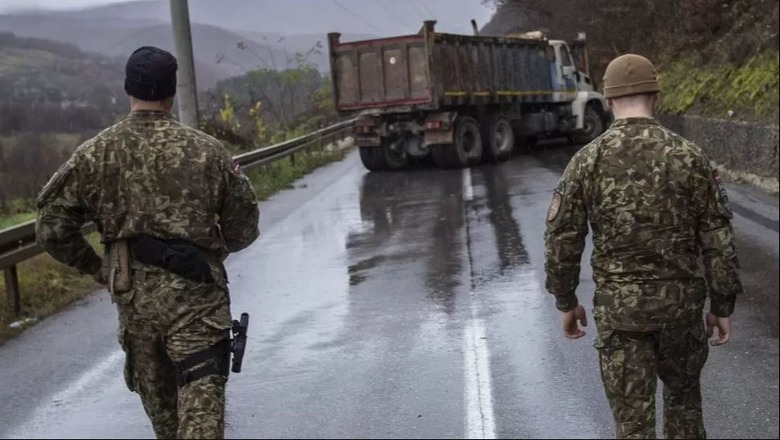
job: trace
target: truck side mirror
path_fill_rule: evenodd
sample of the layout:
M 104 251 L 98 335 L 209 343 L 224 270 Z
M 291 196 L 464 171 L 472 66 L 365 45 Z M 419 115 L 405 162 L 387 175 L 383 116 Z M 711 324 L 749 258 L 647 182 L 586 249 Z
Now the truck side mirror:
M 571 76 L 576 72 L 576 68 L 573 66 L 563 66 L 562 69 L 563 76 Z

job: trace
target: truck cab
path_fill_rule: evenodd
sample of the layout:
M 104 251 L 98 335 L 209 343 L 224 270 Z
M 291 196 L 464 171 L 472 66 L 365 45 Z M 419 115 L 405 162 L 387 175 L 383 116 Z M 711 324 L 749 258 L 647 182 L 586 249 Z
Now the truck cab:
M 578 34 L 577 39 L 569 43 L 563 40 L 548 40 L 545 34 L 539 31 L 519 33 L 507 35 L 512 38 L 535 39 L 546 41 L 550 49 L 549 55 L 553 94 L 552 102 L 561 103 L 571 102 L 572 114 L 576 117 L 575 128 L 578 134 L 572 139 L 582 142 L 590 140 L 597 134 L 603 132 L 605 127 L 611 120 L 611 114 L 602 95 L 594 90 L 594 85 L 589 74 L 589 61 L 586 46 L 586 35 L 582 32 Z
M 594 92 L 594 85 L 588 73 L 588 69 L 586 61 L 578 61 L 576 57 L 578 55 L 570 49 L 569 44 L 561 40 L 551 40 L 549 43 L 554 50 L 555 54 L 555 59 L 559 61 L 559 68 L 556 73 L 558 76 L 557 82 L 561 87 L 565 85 L 566 88 L 572 88 L 578 91 Z M 580 54 L 579 56 L 584 56 L 584 54 Z
M 579 55 L 585 58 L 576 62 L 569 45 L 564 40 L 548 40 L 554 52 L 555 58 L 551 65 L 554 70 L 552 74 L 555 92 L 553 100 L 559 102 L 571 102 L 573 113 L 576 117 L 575 129 L 582 133 L 588 133 L 581 137 L 586 140 L 592 137 L 590 133 L 601 132 L 610 120 L 610 113 L 603 95 L 595 91 L 592 81 L 588 73 L 587 54 L 584 50 L 584 41 L 582 46 L 583 50 Z
M 554 93 L 553 101 L 557 102 L 568 101 L 573 101 L 576 97 L 579 88 L 577 78 L 579 73 L 572 60 L 568 46 L 563 40 L 550 40 L 549 44 L 552 50 L 554 57 L 550 63 L 551 75 Z

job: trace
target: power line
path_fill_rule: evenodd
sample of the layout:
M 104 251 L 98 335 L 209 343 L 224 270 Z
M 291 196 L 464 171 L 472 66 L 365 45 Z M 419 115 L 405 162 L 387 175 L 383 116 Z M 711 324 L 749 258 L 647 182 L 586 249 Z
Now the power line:
M 418 0 L 419 4 L 422 4 L 424 8 L 430 15 L 432 19 L 436 17 L 436 14 L 435 14 L 429 9 L 424 0 Z
M 364 20 L 345 6 L 342 4 L 337 0 L 331 0 L 331 2 L 335 4 L 366 25 L 380 34 L 383 32 L 381 31 L 374 26 Z
M 408 27 L 414 30 L 414 27 L 410 25 L 400 16 L 394 11 L 392 9 L 388 9 L 380 0 L 375 0 L 375 2 L 379 5 L 386 11 L 390 14 L 392 15 L 399 20 L 399 22 Z
M 414 0 L 407 0 L 407 4 L 408 2 L 417 12 L 419 15 L 424 17 L 427 14 L 419 8 L 418 7 Z

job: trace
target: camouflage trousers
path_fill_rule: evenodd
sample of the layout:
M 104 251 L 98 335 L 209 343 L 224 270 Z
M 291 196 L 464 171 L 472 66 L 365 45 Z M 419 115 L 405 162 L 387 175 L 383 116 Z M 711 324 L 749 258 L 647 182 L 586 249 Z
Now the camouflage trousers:
M 655 332 L 629 332 L 613 330 L 599 326 L 599 332 L 595 345 L 599 352 L 602 380 L 615 421 L 617 438 L 634 439 L 656 439 L 656 413 L 655 402 L 657 378 L 663 383 L 663 416 L 665 437 L 671 439 L 685 439 L 706 438 L 703 420 L 700 375 L 708 356 L 707 338 L 702 320 L 694 320 L 668 329 Z
M 111 295 L 119 310 L 119 342 L 126 355 L 125 366 L 125 379 L 129 389 L 139 394 L 146 413 L 151 421 L 157 438 L 224 438 L 225 389 L 228 375 L 215 374 L 206 376 L 178 387 L 174 363 L 205 349 L 228 337 L 231 321 L 226 291 L 218 286 L 192 282 L 165 272 L 136 272 L 132 291 Z M 228 353 L 221 359 L 214 359 L 206 362 L 229 362 Z M 205 364 L 205 362 L 192 367 L 187 371 L 192 371 Z

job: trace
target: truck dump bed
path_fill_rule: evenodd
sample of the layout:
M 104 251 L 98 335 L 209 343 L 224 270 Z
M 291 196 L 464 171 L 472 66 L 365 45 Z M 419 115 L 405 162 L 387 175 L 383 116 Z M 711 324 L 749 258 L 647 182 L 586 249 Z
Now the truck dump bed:
M 515 100 L 530 101 L 547 101 L 551 98 L 552 86 L 548 45 L 541 40 L 447 34 L 433 32 L 434 22 L 426 22 L 419 34 L 372 40 L 340 43 L 338 33 L 329 34 L 329 48 L 336 109 L 341 112 L 369 109 L 384 109 L 388 111 L 434 110 L 451 105 L 510 102 Z

